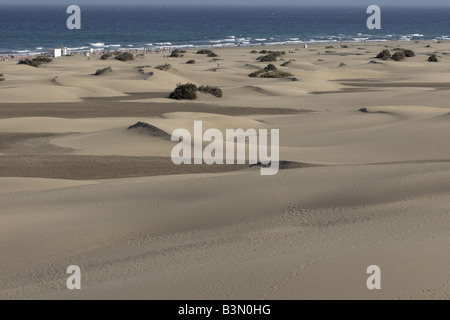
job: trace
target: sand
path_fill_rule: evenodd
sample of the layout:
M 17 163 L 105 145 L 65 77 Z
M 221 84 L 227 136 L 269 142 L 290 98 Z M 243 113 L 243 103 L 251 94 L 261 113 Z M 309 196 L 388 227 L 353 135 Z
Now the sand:
M 251 48 L 215 49 L 224 66 L 217 67 L 217 62 L 191 50 L 182 58 L 165 59 L 156 53 L 130 62 L 91 60 L 79 56 L 63 57 L 37 68 L 1 61 L 0 68 L 6 79 L 0 86 L 0 299 L 450 299 L 450 152 L 449 61 L 450 43 L 418 42 L 349 43 L 347 48 L 325 49 L 325 44 L 310 45 L 308 49 L 292 46 L 272 47 L 289 53 L 282 59 L 295 61 L 279 69 L 294 75 L 284 79 L 254 79 L 246 75 L 267 65 L 256 61 L 259 54 L 250 54 Z M 247 165 L 173 165 L 169 155 L 175 143 L 167 139 L 175 128 L 192 129 L 194 120 L 202 120 L 206 128 L 280 129 L 280 160 L 292 161 L 274 176 L 261 176 L 259 168 Z M 176 101 L 166 98 L 179 82 L 222 87 L 223 98 L 202 94 L 194 101 Z M 387 46 L 413 49 L 417 55 L 400 62 L 378 60 L 373 57 Z M 82 290 L 67 290 L 67 266 L 79 265 L 82 273 Z M 366 268 L 373 264 L 381 267 L 381 290 L 368 290 Z M 140 121 L 157 128 L 159 133 L 127 128 Z M 93 77 L 97 69 L 112 66 L 113 72 Z M 154 66 L 168 62 L 173 66 L 169 71 L 156 70 Z M 428 63 L 427 56 L 436 51 L 441 62 Z M 198 62 L 193 65 L 185 63 L 192 58 Z M 147 65 L 143 75 L 137 67 Z

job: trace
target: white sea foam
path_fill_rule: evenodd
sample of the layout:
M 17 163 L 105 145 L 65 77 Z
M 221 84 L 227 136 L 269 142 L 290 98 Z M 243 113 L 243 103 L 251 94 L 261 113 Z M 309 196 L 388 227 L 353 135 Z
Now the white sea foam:
M 100 43 L 89 43 L 91 46 L 96 47 L 101 47 L 105 46 L 105 43 L 104 43 L 98 42 Z

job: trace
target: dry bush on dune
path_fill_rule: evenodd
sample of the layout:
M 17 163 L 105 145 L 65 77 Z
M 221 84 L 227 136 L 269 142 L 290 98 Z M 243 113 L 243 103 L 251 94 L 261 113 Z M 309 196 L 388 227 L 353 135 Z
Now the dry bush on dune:
M 119 54 L 114 58 L 117 60 L 124 62 L 134 60 L 134 55 L 132 53 L 126 52 L 124 52 Z
M 53 61 L 51 58 L 43 56 L 38 56 L 38 57 L 31 59 L 27 59 L 19 61 L 18 64 L 22 64 L 38 68 L 41 64 L 45 63 L 49 63 Z
M 436 54 L 432 54 L 432 56 L 431 54 L 427 61 L 430 62 L 439 62 L 439 60 Z
M 391 59 L 396 60 L 394 61 L 399 61 L 404 60 L 406 56 L 404 51 L 398 51 L 393 55 L 392 55 Z
M 111 72 L 113 71 L 111 67 L 107 67 L 107 68 L 100 69 L 96 70 L 96 71 L 94 75 L 98 76 L 99 75 L 103 74 L 107 72 Z
M 194 60 L 189 60 L 185 63 L 188 64 L 194 64 L 197 62 Z
M 292 74 L 288 72 L 285 72 L 278 70 L 276 66 L 272 64 L 268 64 L 264 69 L 261 69 L 250 74 L 249 73 L 249 77 L 260 78 L 283 78 L 292 76 Z
M 263 56 L 258 57 L 256 60 L 262 62 L 273 62 L 277 61 L 277 58 L 281 56 L 287 54 L 283 51 L 268 51 L 264 50 L 259 53 L 263 52 L 267 52 L 267 54 Z
M 108 52 L 106 53 L 105 53 L 99 58 L 102 60 L 107 60 L 112 57 L 113 57 L 113 54 Z
M 184 56 L 184 53 L 186 53 L 186 50 L 178 49 L 174 49 L 176 50 L 172 51 L 171 55 L 168 57 L 175 58 L 180 58 Z
M 166 63 L 166 64 L 156 66 L 155 69 L 162 70 L 160 71 L 165 71 L 169 70 L 172 66 L 171 65 Z
M 198 89 L 198 91 L 205 93 L 207 93 L 219 98 L 223 96 L 222 90 L 220 88 L 212 86 L 200 86 Z
M 196 85 L 191 83 L 186 83 L 188 84 L 178 84 L 174 91 L 170 93 L 169 98 L 177 100 L 195 100 L 197 97 L 197 93 L 198 89 Z
M 388 60 L 392 56 L 389 50 L 385 49 L 379 53 L 376 57 L 376 58 L 384 60 Z
M 207 49 L 201 49 L 197 51 L 196 54 L 203 54 L 207 55 L 212 53 L 214 51 Z
M 288 61 L 287 61 L 281 64 L 282 67 L 285 67 L 290 64 L 296 61 L 294 60 L 290 60 Z

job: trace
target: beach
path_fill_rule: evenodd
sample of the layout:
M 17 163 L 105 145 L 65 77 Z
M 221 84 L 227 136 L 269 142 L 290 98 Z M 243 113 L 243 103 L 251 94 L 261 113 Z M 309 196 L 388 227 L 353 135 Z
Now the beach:
M 6 80 L 0 82 L 0 299 L 378 299 L 450 299 L 450 170 L 450 103 L 450 42 L 421 40 L 270 46 L 252 46 L 212 49 L 218 57 L 208 57 L 189 47 L 181 58 L 168 58 L 165 53 L 145 53 L 128 62 L 80 55 L 60 57 L 37 68 L 1 60 L 0 71 Z M 279 129 L 279 158 L 286 163 L 275 176 L 261 176 L 259 167 L 246 164 L 174 165 L 170 152 L 176 144 L 169 136 L 178 128 L 193 130 L 194 121 L 203 121 L 204 129 Z M 199 92 L 196 100 L 175 100 L 167 98 L 177 85 L 188 83 L 221 88 L 222 98 Z M 396 48 L 414 50 L 415 56 L 398 61 L 375 58 L 385 48 L 394 53 Z M 68 290 L 66 268 L 72 264 L 81 267 L 81 290 Z M 373 264 L 381 268 L 381 290 L 368 290 L 366 269 Z M 280 78 L 248 77 L 254 72 L 270 65 L 291 75 Z M 262 50 L 285 52 L 272 62 L 258 62 Z M 151 125 L 152 130 L 130 127 L 139 122 Z M 110 67 L 113 71 L 94 76 L 95 71 Z M 154 68 L 167 63 L 172 67 L 166 71 Z M 434 53 L 440 62 L 426 61 Z

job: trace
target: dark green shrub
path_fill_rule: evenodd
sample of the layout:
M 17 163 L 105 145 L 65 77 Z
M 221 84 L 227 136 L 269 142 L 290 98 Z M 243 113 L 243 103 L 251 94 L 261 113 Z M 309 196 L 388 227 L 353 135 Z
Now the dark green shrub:
M 134 60 L 134 55 L 132 53 L 126 52 L 124 52 L 119 54 L 114 58 L 117 60 L 124 62 Z
M 174 91 L 170 93 L 169 98 L 179 100 L 195 100 L 197 97 L 197 93 L 198 89 L 196 85 L 191 83 L 189 83 L 182 85 L 183 84 L 178 84 Z
M 392 56 L 389 50 L 385 49 L 379 53 L 376 57 L 376 58 L 384 60 L 388 60 Z
M 198 89 L 198 91 L 205 93 L 207 93 L 219 98 L 223 96 L 222 90 L 220 88 L 211 86 L 200 86 Z
M 0 76 L 0 81 L 5 81 L 4 75 L 1 73 Z
M 188 64 L 194 64 L 197 62 L 194 60 L 189 60 L 185 63 Z
M 391 59 L 395 60 L 396 61 L 400 61 L 404 59 L 405 59 L 406 56 L 404 51 L 398 51 L 393 55 L 392 55 Z
M 168 57 L 178 58 L 183 57 L 186 52 L 186 50 L 176 49 L 173 51 L 172 51 L 171 55 Z
M 112 57 L 113 55 L 112 53 L 106 52 L 108 53 L 104 53 L 100 58 L 102 60 L 106 60 Z
M 273 71 L 277 70 L 277 67 L 276 66 L 272 64 L 268 64 L 264 69 L 266 71 Z
M 409 49 L 405 49 L 404 52 L 405 56 L 408 57 L 415 57 L 415 53 L 414 51 Z
M 213 51 L 208 49 L 201 49 L 197 51 L 197 54 L 203 54 L 208 55 L 212 53 L 213 53 Z
M 439 62 L 439 60 L 436 54 L 432 54 L 432 56 L 431 54 L 427 61 L 430 62 Z
M 18 64 L 22 64 L 34 67 L 38 67 L 43 63 L 49 63 L 53 61 L 52 59 L 44 56 L 39 56 L 32 59 L 27 59 L 19 61 Z
M 166 64 L 156 66 L 155 69 L 161 70 L 162 71 L 166 71 L 170 69 L 171 67 L 171 65 L 166 63 Z
M 218 55 L 216 53 L 212 52 L 206 56 L 211 57 L 217 57 Z
M 290 60 L 288 61 L 287 61 L 281 64 L 282 67 L 285 67 L 290 64 L 296 61 L 294 60 Z
M 253 50 L 249 52 L 252 54 L 256 54 L 259 52 L 257 50 Z
M 276 66 L 272 64 L 270 64 L 264 68 L 249 74 L 249 77 L 270 78 L 283 78 L 292 76 L 292 74 L 288 72 L 285 72 L 278 70 Z
M 276 71 L 267 72 L 260 74 L 259 78 L 283 78 L 292 76 L 292 74 L 288 72 L 284 72 L 279 70 L 274 70 Z
M 112 68 L 110 67 L 105 68 L 96 70 L 95 74 L 93 74 L 97 76 L 103 74 L 107 72 L 112 72 Z M 142 70 L 141 68 L 140 70 Z
M 275 55 L 271 54 L 266 54 L 268 55 L 258 57 L 257 60 L 261 62 L 273 62 L 277 61 L 277 57 Z

